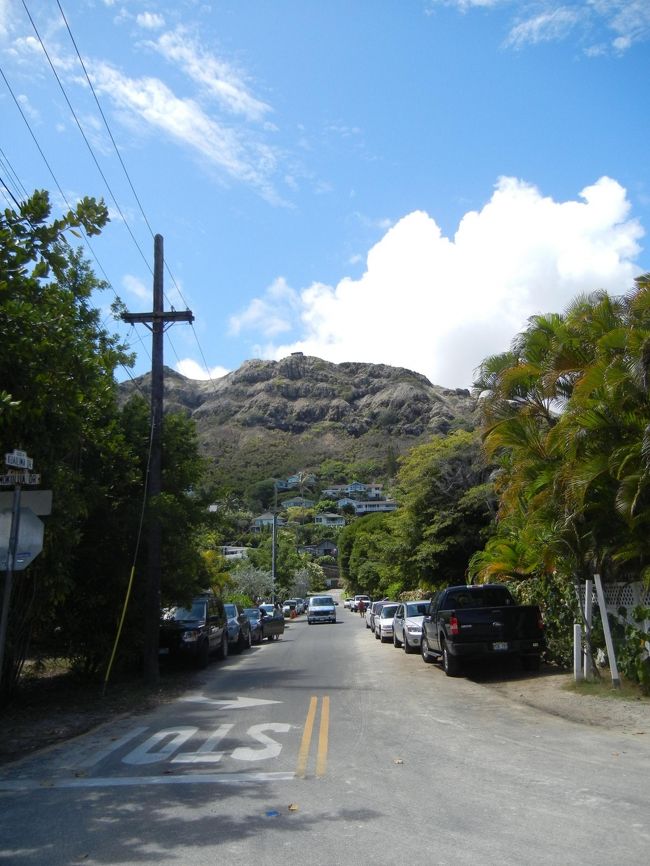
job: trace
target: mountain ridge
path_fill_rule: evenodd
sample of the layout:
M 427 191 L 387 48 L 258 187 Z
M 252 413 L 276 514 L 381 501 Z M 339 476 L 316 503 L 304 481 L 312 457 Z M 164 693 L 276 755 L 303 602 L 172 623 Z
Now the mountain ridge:
M 280 476 L 297 468 L 314 471 L 325 460 L 383 462 L 389 454 L 398 455 L 436 435 L 444 435 L 458 428 L 472 429 L 476 421 L 476 400 L 466 388 L 451 389 L 433 385 L 425 376 L 402 367 L 360 362 L 333 363 L 311 356 L 295 353 L 278 361 L 247 360 L 237 369 L 216 380 L 193 380 L 165 367 L 165 412 L 179 411 L 195 419 L 201 452 L 214 459 L 218 478 L 250 483 L 252 477 Z M 149 373 L 118 386 L 122 402 L 137 390 L 150 399 L 152 377 Z M 232 462 L 230 467 L 222 466 L 225 460 Z

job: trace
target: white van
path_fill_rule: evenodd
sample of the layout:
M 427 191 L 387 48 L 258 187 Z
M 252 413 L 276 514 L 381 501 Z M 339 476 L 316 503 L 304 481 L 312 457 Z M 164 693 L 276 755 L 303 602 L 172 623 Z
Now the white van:
M 309 599 L 309 603 L 307 613 L 308 624 L 312 624 L 316 622 L 329 622 L 336 623 L 336 603 L 331 596 L 314 596 Z

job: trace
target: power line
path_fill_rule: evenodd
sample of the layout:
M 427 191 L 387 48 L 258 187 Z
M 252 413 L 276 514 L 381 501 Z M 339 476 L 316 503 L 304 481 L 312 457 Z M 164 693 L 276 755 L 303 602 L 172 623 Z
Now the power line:
M 114 204 L 124 223 L 134 244 L 139 252 L 149 271 L 153 276 L 153 271 L 149 262 L 138 243 L 107 179 L 91 146 L 64 87 L 42 39 L 37 27 L 26 4 L 25 0 L 22 0 L 23 6 L 28 16 L 38 40 L 51 68 L 52 72 L 55 77 L 63 96 L 74 119 L 95 165 L 104 182 Z
M 0 66 L 0 73 L 11 96 L 27 128 L 35 145 L 49 172 L 52 179 L 68 210 L 72 210 L 71 206 L 28 120 L 2 68 Z M 81 227 L 82 236 L 86 245 L 102 274 L 107 284 L 113 292 L 116 299 L 120 300 L 118 293 L 112 284 L 104 268 L 98 258 L 83 227 Z M 147 356 L 151 361 L 151 358 L 145 344 L 140 335 L 137 335 Z M 14 201 L 19 208 L 20 206 L 14 198 Z M 29 195 L 25 192 L 26 199 Z M 22 189 L 25 189 L 21 182 Z

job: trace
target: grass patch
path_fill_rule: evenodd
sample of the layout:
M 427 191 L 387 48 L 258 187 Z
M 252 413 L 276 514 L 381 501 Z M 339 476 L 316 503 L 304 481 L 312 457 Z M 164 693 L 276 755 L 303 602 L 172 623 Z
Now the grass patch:
M 620 700 L 642 702 L 650 705 L 650 696 L 644 696 L 639 685 L 621 677 L 621 689 L 614 688 L 609 671 L 605 671 L 601 673 L 601 679 L 593 681 L 582 681 L 577 683 L 572 679 L 562 688 L 566 690 L 584 696 L 591 696 L 609 700 Z

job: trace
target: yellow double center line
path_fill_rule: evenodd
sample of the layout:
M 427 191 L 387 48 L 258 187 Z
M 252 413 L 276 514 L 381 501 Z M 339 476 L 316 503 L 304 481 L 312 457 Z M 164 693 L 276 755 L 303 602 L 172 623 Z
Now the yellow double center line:
M 296 777 L 301 778 L 305 777 L 318 705 L 318 697 L 312 695 L 307 715 L 297 762 Z M 323 777 L 326 771 L 329 731 L 330 698 L 325 695 L 322 699 L 316 763 L 316 777 Z

